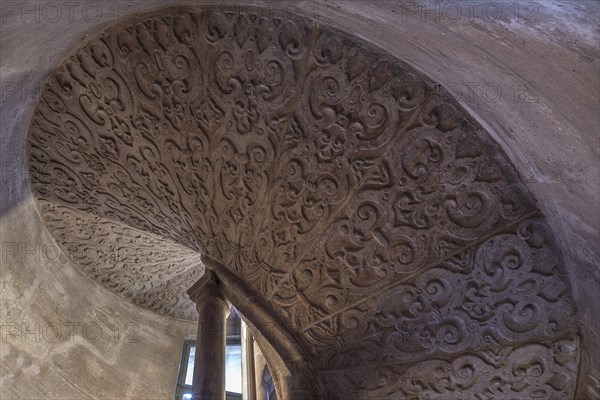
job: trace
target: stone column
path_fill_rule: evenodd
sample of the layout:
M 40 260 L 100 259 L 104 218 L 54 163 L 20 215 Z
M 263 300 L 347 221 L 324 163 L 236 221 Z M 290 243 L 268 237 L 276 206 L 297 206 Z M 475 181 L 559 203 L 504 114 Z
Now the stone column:
M 215 273 L 207 269 L 205 275 L 186 292 L 195 303 L 199 315 L 192 389 L 192 400 L 225 400 L 226 325 L 225 327 L 226 317 L 229 306 L 223 294 Z

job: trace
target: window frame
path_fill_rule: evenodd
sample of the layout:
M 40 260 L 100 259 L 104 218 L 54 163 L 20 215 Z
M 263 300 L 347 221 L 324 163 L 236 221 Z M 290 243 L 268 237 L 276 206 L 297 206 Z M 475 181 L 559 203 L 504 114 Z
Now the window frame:
M 192 394 L 192 385 L 185 385 L 185 379 L 187 374 L 187 370 L 188 364 L 191 348 L 196 346 L 196 340 L 185 340 L 183 343 L 182 348 L 177 380 L 176 385 L 175 397 L 173 398 L 176 400 L 181 400 L 184 394 Z
M 192 393 L 192 385 L 185 385 L 185 378 L 187 374 L 188 361 L 190 356 L 191 348 L 196 346 L 196 340 L 186 340 L 183 342 L 180 361 L 178 372 L 175 394 L 174 400 L 182 400 L 183 395 Z M 230 335 L 226 337 L 226 345 L 237 345 L 241 346 L 241 335 Z M 226 391 L 225 394 L 226 400 L 238 400 L 243 398 L 243 394 Z M 242 346 L 240 351 L 243 351 Z
M 226 339 L 226 348 L 231 345 L 240 346 L 240 351 L 243 352 L 243 349 L 241 345 L 241 339 L 240 337 L 236 335 L 231 335 L 233 336 L 227 336 Z M 226 396 L 226 400 L 242 399 L 243 393 L 230 392 L 226 390 L 225 394 Z M 244 377 L 242 372 L 241 380 L 242 378 L 242 392 L 243 392 L 243 381 Z M 226 352 L 227 354 L 227 349 Z

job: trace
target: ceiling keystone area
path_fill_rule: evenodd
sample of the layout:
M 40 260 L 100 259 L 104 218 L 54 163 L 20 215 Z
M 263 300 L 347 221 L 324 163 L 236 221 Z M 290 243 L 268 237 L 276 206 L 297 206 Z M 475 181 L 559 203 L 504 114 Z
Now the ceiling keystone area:
M 373 398 L 531 398 L 572 399 L 579 357 L 575 311 L 560 251 L 535 201 L 498 145 L 443 89 L 405 63 L 355 37 L 295 15 L 257 9 L 230 13 L 206 7 L 165 10 L 119 22 L 87 41 L 65 59 L 50 76 L 32 120 L 29 137 L 29 166 L 33 190 L 46 225 L 79 269 L 128 300 L 163 315 L 193 320 L 197 315 L 184 291 L 204 273 L 201 253 L 221 262 L 259 294 L 288 326 L 323 379 L 324 397 L 347 399 L 358 392 Z

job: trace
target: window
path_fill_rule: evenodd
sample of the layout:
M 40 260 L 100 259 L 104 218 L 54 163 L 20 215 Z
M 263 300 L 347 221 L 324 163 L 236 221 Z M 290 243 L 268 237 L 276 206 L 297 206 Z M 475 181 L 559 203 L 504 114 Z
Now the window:
M 181 363 L 180 363 L 175 400 L 187 400 L 191 399 L 191 393 L 194 361 L 195 359 L 195 352 L 196 348 L 195 341 L 185 341 L 183 347 L 182 352 Z
M 226 392 L 236 393 L 242 395 L 242 357 L 241 344 L 227 344 L 226 353 Z
M 265 364 L 262 376 L 262 380 L 261 385 L 265 395 L 264 399 L 259 400 L 277 400 L 275 388 L 272 376 L 269 369 Z
M 226 322 L 226 369 L 225 373 L 226 383 L 226 399 L 231 400 L 242 399 L 242 357 L 241 334 L 241 318 L 233 308 Z M 176 391 L 175 400 L 190 400 L 192 396 L 191 393 L 196 347 L 196 341 L 185 341 L 183 346 Z
M 234 307 L 231 312 L 226 321 L 226 385 L 226 400 L 242 399 L 242 359 L 241 336 L 241 318 Z

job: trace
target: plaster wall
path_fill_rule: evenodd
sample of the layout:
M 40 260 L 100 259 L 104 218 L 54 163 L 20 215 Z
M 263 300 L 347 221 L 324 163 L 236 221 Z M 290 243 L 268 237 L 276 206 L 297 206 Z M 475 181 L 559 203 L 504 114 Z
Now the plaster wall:
M 579 309 L 583 349 L 578 398 L 600 398 L 599 313 L 600 267 L 599 233 L 600 217 L 599 144 L 600 72 L 598 19 L 600 12 L 598 1 L 529 1 L 516 11 L 513 2 L 494 2 L 502 11 L 487 6 L 493 2 L 446 2 L 445 8 L 437 9 L 433 2 L 417 2 L 421 9 L 403 1 L 364 1 L 256 3 L 305 13 L 381 47 L 448 87 L 488 130 L 507 153 L 538 200 L 562 246 Z M 159 317 L 128 304 L 81 275 L 67 262 L 56 262 L 56 251 L 45 257 L 43 247 L 53 240 L 44 230 L 30 195 L 24 162 L 24 144 L 30 118 L 44 80 L 61 59 L 87 35 L 131 13 L 146 11 L 165 4 L 187 4 L 191 2 L 150 0 L 125 2 L 80 2 L 73 6 L 52 2 L 3 2 L 0 45 L 2 98 L 0 159 L 2 164 L 1 221 L 2 323 L 11 323 L 51 323 L 79 322 L 83 325 L 97 323 L 104 327 L 102 339 L 92 342 L 75 328 L 75 340 L 31 342 L 33 334 L 5 340 L 5 331 L 15 326 L 3 325 L 1 398 L 93 398 L 101 393 L 104 398 L 169 398 L 173 392 L 181 341 L 195 329 L 194 325 Z M 137 343 L 109 340 L 109 324 L 123 327 L 130 322 L 138 323 Z M 463 13 L 459 19 L 449 4 L 455 4 Z M 49 3 L 57 4 L 60 16 L 50 8 Z
M 14 208 L 2 220 L 2 252 L 1 325 L 2 329 L 0 359 L 1 364 L 0 399 L 166 399 L 174 395 L 183 340 L 195 337 L 196 324 L 163 317 L 125 302 L 105 288 L 101 287 L 70 264 L 48 234 L 37 226 L 35 206 L 30 200 Z

